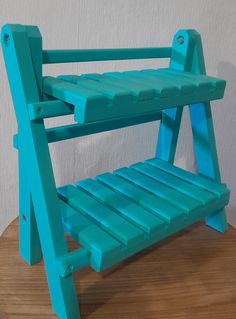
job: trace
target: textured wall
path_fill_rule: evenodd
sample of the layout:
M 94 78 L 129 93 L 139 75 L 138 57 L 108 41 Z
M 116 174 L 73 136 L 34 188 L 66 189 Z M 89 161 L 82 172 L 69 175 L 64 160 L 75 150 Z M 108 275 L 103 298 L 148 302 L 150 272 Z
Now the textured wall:
M 193 28 L 199 31 L 202 35 L 208 73 L 229 80 L 224 101 L 213 102 L 213 112 L 215 124 L 218 150 L 223 181 L 227 183 L 231 190 L 231 203 L 228 209 L 228 216 L 231 223 L 236 225 L 236 217 L 232 215 L 236 212 L 236 171 L 235 167 L 236 147 L 234 136 L 234 130 L 236 122 L 236 33 L 235 28 L 236 0 L 168 0 L 51 0 L 0 0 L 0 24 L 11 23 L 34 24 L 39 26 L 44 39 L 44 48 L 88 48 L 161 46 L 169 45 L 176 30 L 183 28 Z M 108 170 L 153 156 L 154 152 L 158 125 L 154 123 L 112 132 L 105 133 L 64 142 L 50 146 L 58 185 L 64 184 Z M 12 136 L 16 130 L 16 124 L 1 54 L 0 65 L 0 94 L 1 98 L 0 117 L 0 234 L 17 215 L 17 153 L 12 147 Z M 156 67 L 166 63 L 153 60 L 145 61 L 131 61 L 75 64 L 45 67 L 45 72 L 50 74 L 106 71 Z M 194 161 L 192 153 L 191 134 L 187 109 L 183 119 L 176 161 L 178 165 L 194 171 Z M 49 121 L 50 125 L 71 121 L 71 118 Z

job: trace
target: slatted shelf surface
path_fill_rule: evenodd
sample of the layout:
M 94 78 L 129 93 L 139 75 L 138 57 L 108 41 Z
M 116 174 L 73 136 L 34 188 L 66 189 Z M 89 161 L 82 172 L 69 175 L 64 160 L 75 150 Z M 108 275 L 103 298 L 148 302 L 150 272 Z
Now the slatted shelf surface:
M 174 166 L 164 161 L 155 158 L 149 160 L 116 170 L 112 173 L 105 173 L 92 178 L 82 180 L 73 185 L 68 185 L 58 189 L 64 226 L 65 230 L 90 253 L 90 264 L 93 269 L 100 271 L 131 255 L 173 233 L 202 218 L 207 214 L 213 213 L 227 205 L 229 198 L 229 192 L 225 185 L 217 183 Z
M 75 120 L 80 123 L 92 122 L 100 120 L 160 111 L 160 110 L 181 105 L 198 103 L 222 98 L 224 93 L 225 85 L 225 81 L 207 76 L 167 69 L 147 70 L 119 72 L 109 72 L 102 74 L 63 75 L 56 78 L 49 76 L 44 78 L 43 89 L 45 94 L 51 98 L 55 98 L 68 103 L 74 106 L 74 110 Z

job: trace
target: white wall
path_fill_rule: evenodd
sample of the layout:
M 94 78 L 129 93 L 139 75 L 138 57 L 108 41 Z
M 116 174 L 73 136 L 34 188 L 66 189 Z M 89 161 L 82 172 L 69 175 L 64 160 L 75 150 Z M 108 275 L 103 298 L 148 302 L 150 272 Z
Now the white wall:
M 223 181 L 227 183 L 231 191 L 231 202 L 228 209 L 228 218 L 230 223 L 236 225 L 236 170 L 235 166 L 236 146 L 234 137 L 236 128 L 236 34 L 235 28 L 236 0 L 168 0 L 55 0 L 0 0 L 0 24 L 11 23 L 34 24 L 39 26 L 44 39 L 44 48 L 87 48 L 159 46 L 170 45 L 175 31 L 181 28 L 194 28 L 202 34 L 207 68 L 209 74 L 221 77 L 228 81 L 225 100 L 213 103 L 213 111 L 220 164 Z M 57 183 L 61 185 L 108 170 L 153 156 L 156 143 L 157 123 L 95 135 L 52 145 L 51 148 Z M 16 125 L 3 62 L 1 55 L 0 66 L 0 219 L 0 234 L 17 215 L 17 153 L 12 147 L 12 136 L 16 131 Z M 139 61 L 105 62 L 53 66 L 45 68 L 45 72 L 53 74 L 93 72 L 156 67 L 163 64 L 155 60 Z M 177 164 L 192 170 L 195 168 L 192 153 L 191 135 L 188 119 L 188 113 L 185 112 L 183 120 L 176 161 Z M 63 123 L 61 119 L 50 123 Z

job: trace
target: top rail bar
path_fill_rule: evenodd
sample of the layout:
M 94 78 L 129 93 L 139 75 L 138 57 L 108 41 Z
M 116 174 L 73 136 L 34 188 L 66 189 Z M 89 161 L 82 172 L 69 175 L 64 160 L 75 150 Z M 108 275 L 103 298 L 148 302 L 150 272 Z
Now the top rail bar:
M 170 47 L 161 47 L 159 48 L 153 47 L 149 48 L 129 48 L 107 49 L 100 49 L 62 50 L 43 50 L 43 64 L 62 63 L 85 62 L 98 61 L 115 60 L 138 59 L 164 58 L 171 58 L 172 48 Z

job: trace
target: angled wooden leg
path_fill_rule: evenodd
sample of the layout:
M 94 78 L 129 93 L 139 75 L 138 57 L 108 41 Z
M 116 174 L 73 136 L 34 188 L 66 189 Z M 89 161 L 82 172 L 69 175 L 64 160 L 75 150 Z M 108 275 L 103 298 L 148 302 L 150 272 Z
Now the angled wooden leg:
M 205 219 L 205 221 L 206 225 L 218 231 L 223 233 L 223 232 L 227 231 L 228 227 L 226 215 L 225 209 L 220 210 L 212 214 L 207 215 Z
M 219 182 L 221 182 L 215 139 L 214 132 L 212 115 L 210 102 L 207 102 L 190 105 L 190 116 L 192 129 L 197 170 L 199 174 Z M 196 31 L 193 40 L 194 44 L 191 71 L 198 74 L 206 74 L 204 58 L 202 44 L 200 35 Z M 207 215 L 205 219 L 207 225 L 218 231 L 223 232 L 227 231 L 227 224 L 225 210 L 225 208 L 210 215 Z
M 45 260 L 45 264 L 48 283 L 51 299 L 52 307 L 58 318 L 63 319 L 80 319 L 80 316 L 76 292 L 74 286 L 73 279 L 72 275 L 64 278 L 59 275 L 55 268 L 56 264 L 52 260 L 49 262 Z
M 41 247 L 38 232 L 33 204 L 28 182 L 26 179 L 25 169 L 25 165 L 19 141 L 18 152 L 18 156 L 19 178 L 19 249 L 20 255 L 28 264 L 32 265 L 38 263 L 41 259 Z
M 22 199 L 20 210 L 22 216 L 26 211 L 30 218 L 31 224 L 24 225 L 23 220 L 21 225 L 22 247 L 26 250 L 26 254 L 30 254 L 32 241 L 32 227 L 38 230 L 48 283 L 52 306 L 55 312 L 60 319 L 80 319 L 76 292 L 72 276 L 72 274 L 65 278 L 60 276 L 58 266 L 58 259 L 67 253 L 67 246 L 65 241 L 59 201 L 57 194 L 56 188 L 44 125 L 43 121 L 29 121 L 28 104 L 32 101 L 40 101 L 40 84 L 42 84 L 42 41 L 41 36 L 37 27 L 31 26 L 26 28 L 20 25 L 5 25 L 2 30 L 3 48 L 4 56 L 10 84 L 18 125 L 19 136 L 23 138 L 19 145 L 20 149 L 20 183 Z M 28 244 L 24 246 L 24 239 L 28 239 Z M 26 230 L 26 237 L 24 237 L 23 230 L 24 226 Z M 24 197 L 24 190 L 27 192 Z M 32 207 L 34 207 L 34 215 Z
M 180 126 L 182 115 L 183 107 L 179 107 L 179 108 L 168 109 L 168 110 L 162 112 L 162 118 L 160 126 L 156 152 L 156 157 L 169 162 L 173 164 L 174 160 L 176 149 L 178 137 Z
M 181 121 L 183 109 L 183 107 L 176 108 L 168 109 L 162 112 L 162 117 L 159 130 L 156 153 L 156 157 L 169 162 L 173 164 L 175 156 L 177 143 Z M 191 30 L 179 30 L 175 35 L 173 40 L 172 47 L 172 52 L 169 68 L 182 71 L 191 69 L 192 54 L 193 40 L 192 40 L 195 35 L 195 31 Z
M 221 181 L 217 155 L 210 103 L 200 103 L 196 105 L 190 105 L 190 116 L 194 142 L 194 148 L 198 173 L 204 176 L 219 182 Z M 201 37 L 195 30 L 179 30 L 176 34 L 173 40 L 173 51 L 170 63 L 170 68 L 187 71 L 199 74 L 205 74 L 205 68 Z M 175 109 L 164 111 L 159 133 L 156 156 L 173 164 L 174 159 L 182 112 L 181 108 L 179 112 Z M 227 224 L 225 212 L 225 208 L 206 217 L 205 220 L 207 225 L 221 232 L 227 231 Z
M 199 174 L 219 182 L 221 181 L 216 148 L 212 117 L 210 103 L 202 103 L 198 104 L 190 105 L 190 116 L 192 128 L 194 143 L 194 147 L 196 162 L 197 170 Z M 212 214 L 206 216 L 205 220 L 206 224 L 216 230 L 221 232 L 225 232 L 228 228 L 226 219 L 225 208 Z

